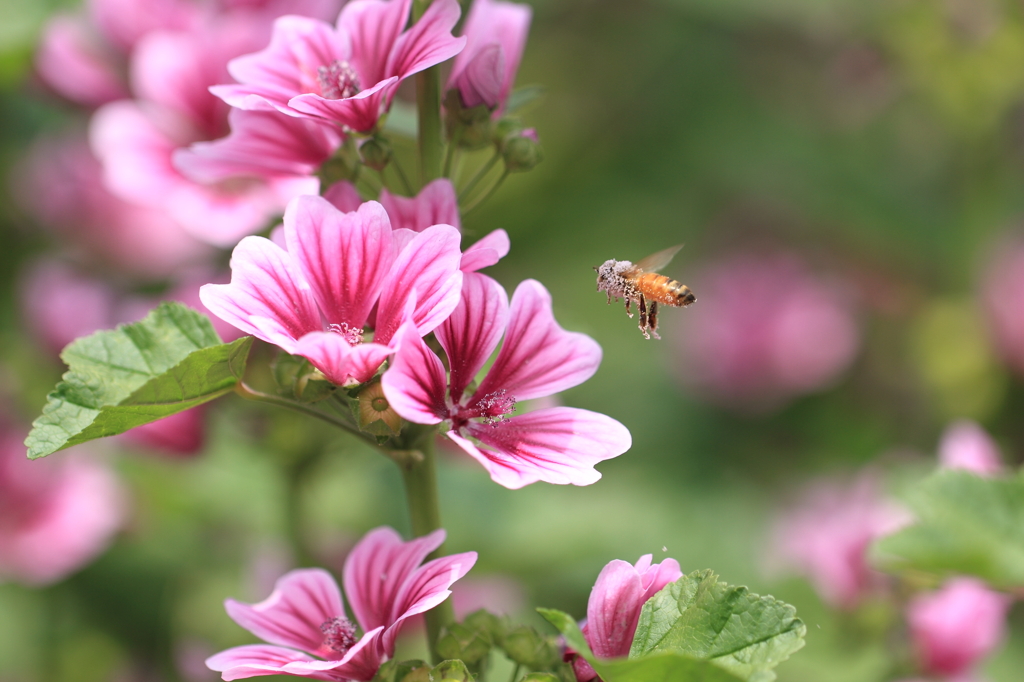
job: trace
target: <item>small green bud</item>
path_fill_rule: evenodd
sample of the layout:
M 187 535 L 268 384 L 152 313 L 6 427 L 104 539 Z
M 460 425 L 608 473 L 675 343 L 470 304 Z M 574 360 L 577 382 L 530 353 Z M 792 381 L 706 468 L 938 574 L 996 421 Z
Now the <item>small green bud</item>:
M 505 117 L 499 120 L 493 127 L 493 141 L 500 149 L 504 149 L 506 141 L 522 133 L 523 127 L 518 119 Z
M 429 682 L 430 666 L 421 660 L 398 661 L 393 659 L 384 663 L 379 669 L 372 682 Z
M 390 143 L 384 138 L 375 136 L 363 142 L 359 149 L 361 161 L 365 165 L 377 171 L 383 171 L 391 160 L 393 152 Z
M 509 628 L 509 623 L 507 617 L 502 618 L 491 613 L 483 608 L 468 615 L 462 622 L 463 626 L 487 635 L 493 643 L 500 644 Z
M 444 102 L 444 107 L 447 113 L 445 120 L 446 131 L 449 140 L 461 147 L 469 149 L 477 149 L 488 145 L 492 138 L 492 122 L 490 109 L 484 105 L 471 108 L 466 108 L 463 104 L 458 91 L 454 89 L 447 92 Z
M 437 665 L 430 672 L 430 678 L 431 682 L 472 682 L 474 678 L 463 661 L 459 660 L 446 660 Z
M 336 387 L 331 383 L 304 357 L 280 353 L 272 363 L 272 372 L 280 393 L 285 396 L 306 403 L 310 403 L 325 399 L 333 393 Z
M 492 646 L 492 639 L 488 633 L 476 630 L 463 624 L 453 624 L 446 627 L 440 632 L 436 646 L 439 654 L 448 659 L 459 659 L 470 665 L 474 665 L 484 659 L 488 654 Z
M 505 141 L 502 151 L 506 169 L 511 172 L 523 172 L 531 170 L 543 160 L 543 154 L 535 133 L 531 130 L 525 130 L 520 134 Z
M 520 625 L 507 632 L 504 638 L 502 647 L 510 659 L 517 663 L 532 669 L 550 669 L 559 661 L 558 649 L 553 639 L 540 634 L 532 626 Z

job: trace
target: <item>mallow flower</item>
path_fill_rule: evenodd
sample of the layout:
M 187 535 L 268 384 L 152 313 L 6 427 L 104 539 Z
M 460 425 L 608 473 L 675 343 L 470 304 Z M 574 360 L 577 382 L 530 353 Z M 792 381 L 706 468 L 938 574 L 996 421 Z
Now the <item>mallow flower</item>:
M 985 477 L 997 476 L 1004 472 L 999 448 L 986 431 L 975 422 L 968 420 L 959 420 L 947 427 L 942 436 L 939 447 L 939 460 L 941 468 L 966 470 Z
M 667 585 L 681 578 L 683 574 L 676 559 L 666 559 L 659 564 L 652 564 L 652 554 L 643 555 L 634 566 L 623 560 L 613 560 L 603 568 L 592 589 L 587 608 L 587 618 L 581 629 L 583 635 L 595 656 L 600 659 L 610 659 L 628 656 L 638 624 L 642 608 L 648 600 Z M 598 678 L 597 674 L 585 660 L 570 653 L 578 682 L 587 682 Z
M 319 196 L 302 196 L 292 200 L 285 212 L 283 233 L 285 248 L 268 239 L 252 236 L 244 238 L 233 251 L 231 260 L 232 278 L 229 285 L 206 284 L 200 291 L 200 299 L 211 312 L 234 326 L 292 354 L 304 356 L 334 384 L 368 381 L 393 349 L 391 344 L 400 327 L 407 321 L 409 333 L 424 335 L 434 330 L 457 307 L 462 280 L 460 234 L 453 226 L 435 225 L 399 243 L 384 209 L 378 202 L 365 202 L 356 211 L 344 213 Z M 363 342 L 364 330 L 376 305 L 373 342 Z
M 269 644 L 244 645 L 218 653 L 207 660 L 208 668 L 221 672 L 224 681 L 279 674 L 340 681 L 372 679 L 383 662 L 394 654 L 396 637 L 409 617 L 429 611 L 449 597 L 451 586 L 471 569 L 477 558 L 475 551 L 442 557 L 423 564 L 424 559 L 445 541 L 443 529 L 405 543 L 392 528 L 382 527 L 369 532 L 350 552 L 343 567 L 343 585 L 355 621 L 348 617 L 335 579 L 324 569 L 294 569 L 277 581 L 274 591 L 266 600 L 252 605 L 228 599 L 224 604 L 231 619 Z
M 486 468 L 494 481 L 513 490 L 538 481 L 561 484 L 589 485 L 601 477 L 593 465 L 626 452 L 632 442 L 627 428 L 610 417 L 581 409 L 554 407 L 511 416 L 517 402 L 547 396 L 579 384 L 594 374 L 601 360 L 600 346 L 587 335 L 564 331 L 553 318 L 550 295 L 540 283 L 529 279 L 518 286 L 509 305 L 505 290 L 490 277 L 470 272 L 465 275 L 461 298 L 453 314 L 435 329 L 435 335 L 447 355 L 450 374 L 446 381 L 444 365 L 412 329 L 403 332 L 397 342 L 397 352 L 381 382 L 388 402 L 401 417 L 420 425 L 446 423 L 447 436 Z M 491 368 L 473 391 L 469 386 L 497 346 L 504 332 L 504 342 Z
M 458 90 L 463 106 L 471 108 L 483 105 L 499 114 L 506 105 L 524 49 L 533 11 L 528 5 L 494 0 L 474 0 L 463 32 L 467 40 L 465 49 L 456 56 L 447 88 Z
M 276 110 L 289 115 L 333 121 L 353 131 L 368 131 L 375 127 L 380 116 L 388 107 L 400 82 L 412 75 L 451 58 L 463 49 L 465 39 L 451 36 L 451 30 L 459 19 L 460 9 L 457 0 L 435 0 L 420 19 L 406 31 L 413 0 L 356 0 L 345 5 L 335 26 L 308 17 L 286 16 L 275 21 L 270 45 L 262 51 L 232 60 L 227 69 L 239 83 L 214 86 L 210 91 L 231 105 L 243 109 Z

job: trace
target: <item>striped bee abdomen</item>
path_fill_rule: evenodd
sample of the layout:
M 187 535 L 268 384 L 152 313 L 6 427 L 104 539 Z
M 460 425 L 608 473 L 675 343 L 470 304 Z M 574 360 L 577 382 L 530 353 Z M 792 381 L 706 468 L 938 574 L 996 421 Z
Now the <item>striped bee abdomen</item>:
M 636 279 L 635 284 L 638 290 L 650 301 L 656 301 L 665 305 L 676 307 L 682 307 L 693 303 L 696 299 L 689 287 L 667 276 L 656 273 L 644 273 Z

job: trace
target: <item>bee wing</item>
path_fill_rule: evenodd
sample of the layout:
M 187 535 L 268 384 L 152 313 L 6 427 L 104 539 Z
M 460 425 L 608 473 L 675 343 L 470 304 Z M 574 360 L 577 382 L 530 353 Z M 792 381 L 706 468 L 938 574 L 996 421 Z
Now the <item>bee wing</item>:
M 634 268 L 647 272 L 656 272 L 668 265 L 675 255 L 683 246 L 683 243 L 668 248 L 650 255 L 635 264 Z

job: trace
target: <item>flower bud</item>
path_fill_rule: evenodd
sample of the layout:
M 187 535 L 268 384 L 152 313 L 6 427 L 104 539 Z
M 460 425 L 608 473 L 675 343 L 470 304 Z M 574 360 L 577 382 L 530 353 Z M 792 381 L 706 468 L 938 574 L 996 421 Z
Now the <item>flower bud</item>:
M 471 682 L 474 678 L 463 661 L 459 660 L 446 660 L 437 665 L 430 672 L 430 678 L 433 680 L 441 680 L 441 682 Z
M 287 397 L 306 403 L 317 402 L 330 396 L 334 391 L 336 387 L 330 382 L 304 357 L 281 353 L 272 364 L 272 372 L 280 392 Z
M 501 118 L 493 127 L 493 140 L 495 144 L 502 148 L 507 140 L 520 134 L 523 129 L 521 122 L 515 118 Z
M 386 139 L 376 136 L 365 141 L 359 148 L 360 158 L 363 164 L 379 172 L 384 170 L 390 161 L 392 156 L 392 149 L 390 144 Z
M 459 659 L 470 665 L 480 662 L 486 657 L 492 647 L 492 640 L 488 634 L 462 624 L 453 624 L 442 629 L 436 645 L 438 653 L 446 659 Z
M 485 146 L 490 143 L 492 127 L 491 111 L 487 106 L 481 105 L 469 108 L 465 107 L 457 90 L 449 90 L 445 98 L 444 107 L 448 114 L 446 118 L 446 129 L 449 141 L 461 147 L 469 149 L 477 149 Z
M 543 154 L 534 129 L 526 129 L 517 136 L 506 139 L 502 151 L 506 169 L 511 172 L 523 172 L 531 170 L 543 160 Z
M 364 387 L 358 394 L 357 416 L 360 429 L 373 435 L 386 437 L 399 434 L 402 425 L 401 418 L 389 405 L 380 382 L 374 382 Z
M 400 662 L 393 659 L 382 664 L 373 680 L 377 682 L 430 682 L 430 675 L 431 667 L 422 660 L 412 660 Z
M 510 659 L 519 664 L 532 669 L 543 669 L 552 667 L 559 661 L 559 654 L 553 640 L 538 633 L 533 627 L 522 625 L 511 629 L 505 636 L 502 647 Z

